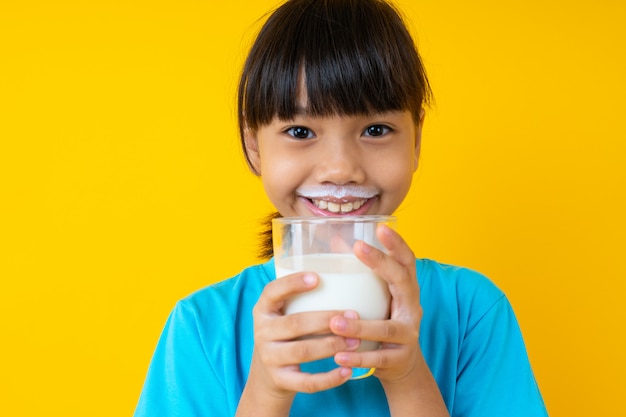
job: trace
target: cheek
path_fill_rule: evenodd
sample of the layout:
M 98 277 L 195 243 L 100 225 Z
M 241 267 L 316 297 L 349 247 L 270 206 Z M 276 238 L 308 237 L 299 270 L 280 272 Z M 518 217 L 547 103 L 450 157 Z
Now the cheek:
M 378 158 L 378 162 L 376 164 L 376 172 L 373 174 L 375 179 L 381 182 L 381 186 L 385 184 L 390 187 L 397 187 L 404 188 L 403 185 L 406 186 L 410 185 L 414 171 L 414 158 L 404 153 L 402 156 L 396 155 L 386 157 L 382 155 Z
M 412 182 L 414 170 L 414 158 L 404 154 L 402 157 L 388 158 L 384 160 L 382 157 L 375 172 L 370 172 L 378 186 L 382 188 L 386 211 L 394 211 L 405 198 L 410 188 Z
M 293 158 L 284 157 L 277 153 L 270 158 L 262 158 L 262 168 L 261 179 L 267 194 L 271 201 L 276 205 L 280 204 L 279 200 L 290 194 L 300 185 L 302 178 L 303 164 L 293 160 Z
M 413 163 L 411 162 L 410 164 L 406 164 L 401 167 L 397 166 L 391 168 L 390 166 L 388 179 L 390 191 L 391 191 L 395 194 L 398 194 L 402 199 L 407 194 L 412 182 L 413 174 Z

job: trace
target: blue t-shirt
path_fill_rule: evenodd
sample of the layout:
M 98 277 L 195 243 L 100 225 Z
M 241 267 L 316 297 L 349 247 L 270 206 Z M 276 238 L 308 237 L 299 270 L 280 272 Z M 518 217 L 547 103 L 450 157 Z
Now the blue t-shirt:
M 416 266 L 423 312 L 419 341 L 423 353 L 452 417 L 531 417 L 548 416 L 530 366 L 522 336 L 511 306 L 503 293 L 487 278 L 471 270 L 442 264 L 427 260 L 416 260 Z M 266 284 L 275 279 L 274 264 L 270 261 L 246 269 L 235 277 L 200 290 L 178 303 L 168 319 L 155 351 L 134 417 L 180 416 L 185 417 L 234 417 L 249 371 L 253 347 L 253 329 L 252 310 Z M 297 393 L 290 414 L 299 417 L 316 416 L 348 417 L 363 416 L 381 417 L 390 415 L 383 388 L 375 376 L 359 380 L 352 380 L 336 388 L 312 394 Z

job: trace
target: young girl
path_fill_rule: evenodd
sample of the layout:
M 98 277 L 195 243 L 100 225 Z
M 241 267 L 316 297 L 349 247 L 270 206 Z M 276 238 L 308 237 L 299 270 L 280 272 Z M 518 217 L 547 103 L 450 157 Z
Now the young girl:
M 298 273 L 276 280 L 272 260 L 249 268 L 230 279 L 201 290 L 179 302 L 169 317 L 153 358 L 135 416 L 257 416 L 463 416 L 543 416 L 547 414 L 531 370 L 520 330 L 506 297 L 488 279 L 470 270 L 416 258 L 402 238 L 389 228 L 381 227 L 377 233 L 388 254 L 360 242 L 353 247 L 357 257 L 387 282 L 392 298 L 390 319 L 366 322 L 350 311 L 324 311 L 284 315 L 281 310 L 287 297 L 314 289 L 320 280 L 314 273 Z M 281 216 L 323 216 L 393 214 L 407 194 L 418 162 L 425 105 L 430 97 L 429 83 L 411 37 L 395 9 L 381 0 L 290 0 L 277 9 L 267 20 L 251 49 L 242 74 L 239 92 L 239 119 L 242 145 L 251 170 L 261 177 L 266 192 Z M 323 372 L 303 373 L 299 365 L 325 358 L 335 361 L 336 368 Z M 351 381 L 352 368 L 377 368 L 373 377 Z M 365 352 L 355 351 L 361 340 L 382 341 L 380 350 Z M 271 258 L 271 239 L 262 244 Z M 325 337 L 301 338 L 312 333 Z

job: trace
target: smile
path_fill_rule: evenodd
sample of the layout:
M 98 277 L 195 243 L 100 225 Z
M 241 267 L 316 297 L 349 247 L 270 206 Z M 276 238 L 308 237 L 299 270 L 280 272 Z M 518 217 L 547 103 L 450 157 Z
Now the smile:
M 367 200 L 365 199 L 352 201 L 350 202 L 337 203 L 320 199 L 311 199 L 311 200 L 315 206 L 323 210 L 326 210 L 333 213 L 349 213 L 360 208 Z
M 369 186 L 322 184 L 308 185 L 299 187 L 295 192 L 308 208 L 314 216 L 323 216 L 362 215 L 367 213 L 378 199 L 380 193 L 376 188 Z

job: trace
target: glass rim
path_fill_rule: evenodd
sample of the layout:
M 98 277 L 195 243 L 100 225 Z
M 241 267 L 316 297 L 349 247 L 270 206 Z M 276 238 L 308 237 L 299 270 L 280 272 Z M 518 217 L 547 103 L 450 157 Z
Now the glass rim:
M 341 223 L 379 223 L 392 221 L 396 221 L 396 217 L 392 215 L 359 215 L 351 216 L 311 216 L 289 217 L 279 217 L 272 219 L 272 223 L 285 225 L 292 224 L 318 224 Z

